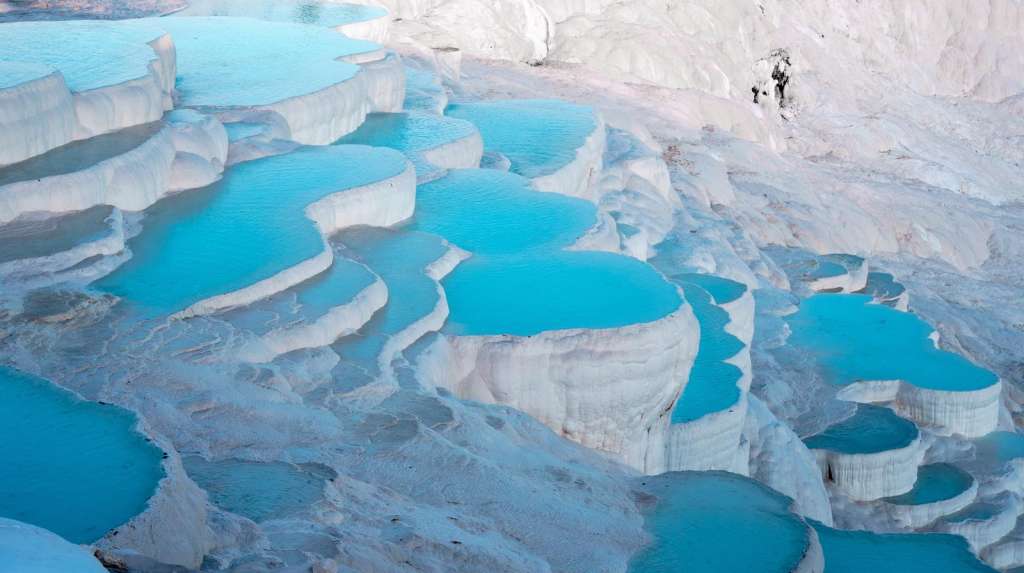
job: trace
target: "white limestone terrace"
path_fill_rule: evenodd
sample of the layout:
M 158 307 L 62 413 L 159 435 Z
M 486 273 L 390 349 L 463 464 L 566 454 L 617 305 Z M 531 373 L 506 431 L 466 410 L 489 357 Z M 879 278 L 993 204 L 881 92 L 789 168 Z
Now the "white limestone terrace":
M 7 223 L 21 216 L 38 212 L 62 213 L 106 205 L 127 211 L 141 211 L 170 193 L 207 185 L 219 179 L 227 156 L 227 136 L 219 121 L 212 117 L 188 110 L 176 110 L 155 122 L 128 128 L 64 145 L 19 163 L 0 168 L 0 223 Z
M 824 481 L 832 485 L 854 500 L 866 501 L 903 494 L 911 490 L 917 480 L 917 474 L 925 453 L 919 431 L 913 423 L 897 416 L 888 409 L 876 406 L 860 405 L 853 416 L 831 426 L 821 433 L 805 439 L 805 443 L 816 454 Z
M 818 255 L 800 249 L 777 246 L 772 246 L 763 249 L 789 276 L 795 291 L 801 294 L 809 292 L 855 292 L 863 290 L 867 283 L 869 273 L 867 260 L 855 255 L 837 253 Z
M 0 518 L 0 552 L 4 557 L 5 566 L 22 573 L 56 573 L 61 572 L 92 573 L 104 573 L 108 571 L 89 552 L 86 548 L 70 543 L 59 536 L 45 529 L 6 518 Z
M 0 24 L 0 45 L 3 54 L 0 69 L 0 166 L 16 163 L 76 140 L 158 120 L 171 106 L 176 72 L 175 47 L 169 35 L 163 30 L 92 21 L 22 22 Z

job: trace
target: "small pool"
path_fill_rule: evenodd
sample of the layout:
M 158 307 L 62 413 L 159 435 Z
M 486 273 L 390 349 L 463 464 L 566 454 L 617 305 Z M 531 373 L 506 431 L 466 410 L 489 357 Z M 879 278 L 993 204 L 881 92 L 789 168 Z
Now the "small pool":
M 590 202 L 557 194 L 534 191 L 523 177 L 512 173 L 483 169 L 451 170 L 446 177 L 418 186 L 416 211 L 412 224 L 413 229 L 440 235 L 459 247 L 478 255 L 510 254 L 532 249 L 566 247 L 574 242 L 597 222 L 596 207 Z
M 451 312 L 446 331 L 458 335 L 492 335 L 505 334 L 528 336 L 545 331 L 575 328 L 611 328 L 658 320 L 678 309 L 682 301 L 674 285 L 667 282 L 649 265 L 628 257 L 602 252 L 570 251 L 552 251 L 513 257 L 473 258 L 464 262 L 443 281 Z
M 43 527 L 75 543 L 92 543 L 143 511 L 163 475 L 161 451 L 135 430 L 137 419 L 133 414 L 118 407 L 85 401 L 45 380 L 0 366 L 0 455 L 5 461 L 0 476 L 0 516 Z
M 740 397 L 740 390 L 737 384 L 743 374 L 739 367 L 723 361 L 734 356 L 744 348 L 742 341 L 724 330 L 729 321 L 728 313 L 713 303 L 711 295 L 701 287 L 683 282 L 685 298 L 690 304 L 700 324 L 700 345 L 688 382 L 672 414 L 672 423 L 684 423 L 696 420 L 707 414 L 725 410 L 737 404 Z
M 111 206 L 98 206 L 86 210 L 36 221 L 20 220 L 0 226 L 0 263 L 50 256 L 69 250 L 77 246 L 99 240 L 109 236 L 113 233 L 111 219 L 114 215 Z
M 406 112 L 404 113 L 375 113 L 369 114 L 363 124 L 355 131 L 339 139 L 337 144 L 359 144 L 392 148 L 404 153 L 415 164 L 419 180 L 429 179 L 444 173 L 443 169 L 433 166 L 422 156 L 422 152 L 474 135 L 476 128 L 467 121 L 419 112 Z
M 995 374 L 977 366 L 957 354 L 937 349 L 929 337 L 933 331 L 931 327 L 912 313 L 901 312 L 884 305 L 872 304 L 872 298 L 864 294 L 817 294 L 803 301 L 798 312 L 786 318 L 792 330 L 788 343 L 815 354 L 830 382 L 841 385 L 868 380 L 901 380 L 923 388 L 956 391 L 971 391 L 988 387 L 998 382 Z
M 257 522 L 291 516 L 309 511 L 311 505 L 323 497 L 324 483 L 335 476 L 329 468 L 316 466 L 299 466 L 278 462 L 255 462 L 232 459 L 217 461 L 210 461 L 198 456 L 183 457 L 184 466 L 190 478 L 209 494 L 212 502 L 219 507 Z
M 343 246 L 343 253 L 367 266 L 386 283 L 389 294 L 388 302 L 358 333 L 340 340 L 332 347 L 343 359 L 356 365 L 362 374 L 378 375 L 378 359 L 389 339 L 432 311 L 439 301 L 437 282 L 426 275 L 425 268 L 445 254 L 449 247 L 437 236 L 416 232 L 366 227 L 360 227 L 344 231 L 334 238 Z
M 683 273 L 678 275 L 672 275 L 674 278 L 687 283 L 695 284 L 710 294 L 716 305 L 725 305 L 739 299 L 748 290 L 745 284 L 712 274 L 696 273 Z
M 918 470 L 917 480 L 911 490 L 904 494 L 884 499 L 888 503 L 898 505 L 921 505 L 934 503 L 951 499 L 963 493 L 969 489 L 974 481 L 973 477 L 968 473 L 952 464 L 942 463 L 922 465 Z
M 642 509 L 645 522 L 644 527 L 653 538 L 652 543 L 633 557 L 627 569 L 632 573 L 721 573 L 728 572 L 789 573 L 801 562 L 809 542 L 809 527 L 790 511 L 791 500 L 750 479 L 724 472 L 682 472 L 644 478 L 643 494 L 652 497 Z
M 591 108 L 556 100 L 500 100 L 493 101 L 453 104 L 446 109 L 446 115 L 467 120 L 473 123 L 481 133 L 486 151 L 501 153 L 511 161 L 511 170 L 527 178 L 533 178 L 551 174 L 575 160 L 577 149 L 583 146 L 590 135 L 597 127 L 597 121 Z
M 853 416 L 829 427 L 824 431 L 803 440 L 808 448 L 828 450 L 848 454 L 864 454 L 875 453 L 908 447 L 919 436 L 919 431 L 914 423 L 898 416 L 888 408 L 861 403 Z
M 869 295 L 879 300 L 885 301 L 897 298 L 905 292 L 905 287 L 901 284 L 895 281 L 892 274 L 880 272 L 868 272 L 866 284 L 862 292 Z
M 985 461 L 991 467 L 1001 466 L 1014 459 L 1024 458 L 1024 435 L 1005 431 L 996 431 L 975 440 L 976 452 L 979 459 Z
M 832 573 L 995 573 L 995 570 L 982 563 L 970 551 L 966 541 L 960 536 L 944 534 L 878 534 L 866 531 L 847 531 L 834 529 L 812 521 L 817 532 L 825 555 L 825 573 Z
M 168 198 L 147 210 L 142 233 L 129 243 L 134 257 L 113 273 L 95 283 L 98 288 L 121 297 L 152 315 L 173 313 L 203 299 L 244 288 L 321 253 L 324 247 L 320 232 L 304 212 L 306 206 L 326 196 L 395 176 L 406 170 L 406 159 L 397 151 L 361 146 L 304 148 L 288 154 L 238 164 L 229 169 L 222 180 L 209 187 Z
M 317 25 L 331 28 L 386 16 L 388 12 L 383 8 L 369 5 L 347 4 L 325 0 L 189 0 L 187 7 L 170 16 L 221 16 L 246 17 L 269 21 Z

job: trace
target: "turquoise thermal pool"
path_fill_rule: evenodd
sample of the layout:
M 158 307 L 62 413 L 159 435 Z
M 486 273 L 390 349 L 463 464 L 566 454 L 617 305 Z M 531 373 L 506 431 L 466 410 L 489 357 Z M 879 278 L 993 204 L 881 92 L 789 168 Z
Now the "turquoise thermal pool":
M 975 440 L 976 450 L 978 458 L 986 462 L 990 466 L 1002 466 L 1014 459 L 1024 458 L 1024 435 L 1005 431 L 996 431 Z
M 118 407 L 85 401 L 44 380 L 0 366 L 0 453 L 5 461 L 0 476 L 0 515 L 48 529 L 75 543 L 91 543 L 143 511 L 163 474 L 161 463 L 163 453 L 134 429 L 137 421 L 133 414 Z
M 397 151 L 361 146 L 335 146 L 319 148 L 304 148 L 288 154 L 239 164 L 228 170 L 221 181 L 205 189 L 165 199 L 147 211 L 143 232 L 129 243 L 134 255 L 125 265 L 95 284 L 101 289 L 126 299 L 151 314 L 170 314 L 203 299 L 241 289 L 320 254 L 326 246 L 316 226 L 303 211 L 310 204 L 329 195 L 394 177 L 406 169 L 406 159 Z
M 877 534 L 866 531 L 847 531 L 834 529 L 812 521 L 825 554 L 825 573 L 937 573 L 995 573 L 995 570 L 982 563 L 971 553 L 965 540 L 959 536 L 944 534 Z
M 910 421 L 898 416 L 888 408 L 863 404 L 859 404 L 853 416 L 830 426 L 824 431 L 803 440 L 808 448 L 828 450 L 848 454 L 870 454 L 908 447 L 920 435 L 917 427 Z
M 544 331 L 577 328 L 600 329 L 658 320 L 678 309 L 681 299 L 675 287 L 666 281 L 649 265 L 628 257 L 601 252 L 571 251 L 555 251 L 519 257 L 474 258 L 464 262 L 443 281 L 450 308 L 448 332 L 459 335 L 486 335 L 509 334 L 527 337 Z
M 886 498 L 886 502 L 897 505 L 921 505 L 939 502 L 954 498 L 969 489 L 974 481 L 970 474 L 950 464 L 942 463 L 922 465 L 918 470 L 917 480 L 910 491 L 902 495 Z
M 388 15 L 384 8 L 374 6 L 342 3 L 319 0 L 190 0 L 187 7 L 172 14 L 172 16 L 223 16 L 246 17 L 275 22 L 285 22 L 333 27 L 369 20 Z
M 555 100 L 502 100 L 494 101 L 452 104 L 445 111 L 446 115 L 471 121 L 481 133 L 486 151 L 503 153 L 511 162 L 511 170 L 529 179 L 550 174 L 565 166 L 575 159 L 577 149 L 583 146 L 590 135 L 598 126 L 591 108 Z
M 809 542 L 809 527 L 789 510 L 791 500 L 750 479 L 723 472 L 683 472 L 645 478 L 643 493 L 650 497 L 644 510 L 645 530 L 654 538 L 650 544 L 634 556 L 628 569 L 632 573 L 712 573 L 754 571 L 761 573 L 790 573 L 801 562 Z
M 323 497 L 324 483 L 335 476 L 328 468 L 305 466 L 301 467 L 279 462 L 255 462 L 231 459 L 219 461 L 209 461 L 197 456 L 187 456 L 183 460 L 186 471 L 191 478 L 210 495 L 211 501 L 219 507 L 257 522 L 278 518 L 283 518 L 310 510 L 310 506 Z
M 421 112 L 405 112 L 403 113 L 377 113 L 369 114 L 363 124 L 355 131 L 341 138 L 337 143 L 342 144 L 359 144 L 392 148 L 404 152 L 416 167 L 418 179 L 425 180 L 444 174 L 442 170 L 432 165 L 422 156 L 422 152 L 471 136 L 477 131 L 470 122 Z
M 746 292 L 747 287 L 742 283 L 711 274 L 695 273 L 684 273 L 676 275 L 672 275 L 673 278 L 683 282 L 693 284 L 708 292 L 711 296 L 715 304 L 720 305 L 728 304 L 737 300 Z
M 373 319 L 354 335 L 339 340 L 333 347 L 341 357 L 357 365 L 364 373 L 377 374 L 377 360 L 389 338 L 400 332 L 431 312 L 439 301 L 437 282 L 425 274 L 425 268 L 445 254 L 449 248 L 439 237 L 423 233 L 366 227 L 360 227 L 342 232 L 334 238 L 343 245 L 345 255 L 366 265 L 383 280 L 388 288 L 389 296 L 388 304 L 374 315 Z
M 543 248 L 552 249 L 569 246 L 596 223 L 596 207 L 590 202 L 557 194 L 538 192 L 530 187 L 528 180 L 512 173 L 481 169 L 451 170 L 445 177 L 419 186 L 417 193 L 417 208 L 411 228 L 442 236 L 458 247 L 478 255 L 504 255 Z
M 686 300 L 690 303 L 700 325 L 700 343 L 698 353 L 687 384 L 672 414 L 672 423 L 684 423 L 694 421 L 710 413 L 724 410 L 735 405 L 740 398 L 740 390 L 737 384 L 743 374 L 739 367 L 724 361 L 740 352 L 745 345 L 738 339 L 724 330 L 729 320 L 728 313 L 713 303 L 711 295 L 704 289 L 694 284 L 683 283 Z
M 929 325 L 913 314 L 898 311 L 884 305 L 872 304 L 871 296 L 860 294 L 817 294 L 803 301 L 798 312 L 786 318 L 793 332 L 788 343 L 812 353 L 817 357 L 829 381 L 835 384 L 844 385 L 860 381 L 901 380 L 919 387 L 938 390 L 965 391 L 978 390 L 997 383 L 997 377 L 991 372 L 975 365 L 959 355 L 937 349 L 929 337 L 933 331 Z
M 113 210 L 105 205 L 62 216 L 50 218 L 40 221 L 23 220 L 10 223 L 0 228 L 0 263 L 49 256 L 63 252 L 82 244 L 89 243 L 110 236 L 112 232 L 110 221 Z

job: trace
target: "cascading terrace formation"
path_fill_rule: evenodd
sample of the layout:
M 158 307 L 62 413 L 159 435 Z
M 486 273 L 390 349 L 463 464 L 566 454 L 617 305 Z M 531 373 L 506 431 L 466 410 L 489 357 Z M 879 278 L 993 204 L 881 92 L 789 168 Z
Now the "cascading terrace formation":
M 397 6 L 352 5 L 326 0 L 198 0 L 134 12 L 126 19 L 61 19 L 41 8 L 36 17 L 0 17 L 0 448 L 0 561 L 20 572 L 185 571 L 562 571 L 835 573 L 865 571 L 1024 571 L 1024 436 L 1017 432 L 1016 388 L 921 316 L 897 265 L 792 240 L 774 231 L 775 216 L 750 214 L 761 208 L 811 212 L 770 197 L 767 166 L 784 155 L 704 125 L 689 143 L 666 143 L 639 111 L 550 82 L 549 72 L 464 57 L 432 23 L 443 8 L 418 23 Z M 799 59 L 786 55 L 787 122 L 801 109 Z M 573 19 L 550 8 L 549 30 Z M 729 211 L 745 199 L 753 211 Z

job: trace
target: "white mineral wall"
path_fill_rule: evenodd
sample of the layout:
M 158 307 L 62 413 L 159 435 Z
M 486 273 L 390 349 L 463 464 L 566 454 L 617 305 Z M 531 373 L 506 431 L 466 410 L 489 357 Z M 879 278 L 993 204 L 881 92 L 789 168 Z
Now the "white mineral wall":
M 512 406 L 532 415 L 557 433 L 647 473 L 665 472 L 664 450 L 669 408 L 684 387 L 699 344 L 699 326 L 688 304 L 658 321 L 609 329 L 576 329 L 544 332 L 531 336 L 443 336 L 445 342 L 420 362 L 425 381 L 448 389 L 461 398 Z
M 0 517 L 0 551 L 4 556 L 4 566 L 10 570 L 22 573 L 56 573 L 60 572 L 93 573 L 106 573 L 107 571 L 84 547 L 76 545 L 45 529 L 10 519 Z
M 854 383 L 843 388 L 837 395 L 839 399 L 864 403 L 888 402 L 897 413 L 940 435 L 959 434 L 966 437 L 980 437 L 996 429 L 999 420 L 1000 398 L 1002 386 L 1000 381 L 988 387 L 972 391 L 947 391 L 922 388 L 897 380 L 887 381 L 867 381 Z
M 854 454 L 820 449 L 812 450 L 816 456 L 824 480 L 852 499 L 859 501 L 868 501 L 905 493 L 912 488 L 917 479 L 917 469 L 921 464 L 925 452 L 919 435 L 910 444 L 902 448 L 873 453 Z
M 58 71 L 45 76 L 0 91 L 0 166 L 16 163 L 40 154 L 74 140 L 77 123 L 71 94 Z
M 208 184 L 218 177 L 226 160 L 227 138 L 222 126 L 213 118 L 198 116 L 194 121 L 173 121 L 139 146 L 120 155 L 109 158 L 80 171 L 12 183 L 0 187 L 0 223 L 8 222 L 23 214 L 42 211 L 58 213 L 81 210 L 98 205 L 110 205 L 126 211 L 138 211 L 148 207 L 171 191 Z M 179 156 L 178 145 L 193 157 L 188 163 L 174 163 Z
M 952 514 L 966 507 L 976 499 L 978 492 L 978 485 L 975 480 L 968 489 L 952 498 L 931 503 L 911 505 L 900 505 L 889 503 L 883 503 L 884 511 L 897 523 L 902 527 L 912 530 L 920 529 L 932 523 L 941 517 Z

